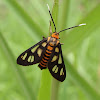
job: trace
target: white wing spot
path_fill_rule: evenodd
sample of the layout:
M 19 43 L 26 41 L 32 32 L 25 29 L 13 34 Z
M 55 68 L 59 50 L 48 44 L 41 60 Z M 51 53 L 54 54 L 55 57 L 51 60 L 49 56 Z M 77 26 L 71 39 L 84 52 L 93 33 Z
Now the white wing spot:
M 62 68 L 60 72 L 60 76 L 63 75 L 64 75 L 63 68 Z
M 28 61 L 29 63 L 31 60 L 31 56 L 29 56 Z
M 37 53 L 39 57 L 40 57 L 42 53 L 42 49 L 38 48 Z
M 31 49 L 31 52 L 34 53 L 39 46 L 38 44 L 37 46 Z
M 23 58 L 23 55 L 20 57 Z
M 55 55 L 52 59 L 51 63 L 52 62 L 53 62 L 57 60 L 58 56 Z
M 62 62 L 61 54 L 59 54 L 59 57 L 58 64 L 61 64 Z
M 56 73 L 58 72 L 58 68 L 56 64 L 52 69 L 53 72 Z
M 58 66 L 55 71 L 56 74 L 58 71 Z
M 26 52 L 24 56 L 21 56 L 21 57 L 24 61 L 27 56 L 27 54 Z
M 52 69 L 53 73 L 57 67 L 57 65 L 55 65 Z
M 31 62 L 35 61 L 34 60 L 34 56 L 31 56 Z
M 44 47 L 45 47 L 47 43 L 45 42 L 41 45 Z
M 57 46 L 55 49 L 55 52 L 59 52 L 59 48 Z
M 28 61 L 29 62 L 33 62 L 34 60 L 34 56 L 29 56 Z

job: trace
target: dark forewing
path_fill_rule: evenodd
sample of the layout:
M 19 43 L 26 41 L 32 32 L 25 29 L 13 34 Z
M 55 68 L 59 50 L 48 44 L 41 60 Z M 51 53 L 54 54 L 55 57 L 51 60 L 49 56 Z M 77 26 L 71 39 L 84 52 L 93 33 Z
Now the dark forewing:
M 39 42 L 30 48 L 28 49 L 20 55 L 17 59 L 17 64 L 19 64 L 25 66 L 26 66 L 38 63 L 40 62 L 46 49 L 47 43 L 47 38 L 43 38 L 43 40 Z
M 53 77 L 62 82 L 63 81 L 65 80 L 66 76 L 66 71 L 64 62 L 61 48 L 61 44 L 60 43 L 56 46 L 55 46 L 49 61 L 48 64 L 48 68 Z

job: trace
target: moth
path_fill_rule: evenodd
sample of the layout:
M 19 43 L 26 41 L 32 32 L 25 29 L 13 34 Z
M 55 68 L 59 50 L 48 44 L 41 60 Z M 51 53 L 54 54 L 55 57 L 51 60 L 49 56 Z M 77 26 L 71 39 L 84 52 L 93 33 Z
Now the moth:
M 66 70 L 63 58 L 61 46 L 62 45 L 59 40 L 59 33 L 66 30 L 71 29 L 75 27 L 81 26 L 86 24 L 80 24 L 76 26 L 71 27 L 60 31 L 61 32 L 56 32 L 56 27 L 51 13 L 50 10 L 49 6 L 47 5 L 48 6 L 48 10 L 52 21 L 55 29 L 55 32 L 51 33 L 53 32 L 50 32 L 51 34 L 52 35 L 46 38 L 44 36 L 43 39 L 39 42 L 22 53 L 17 59 L 17 64 L 25 66 L 33 65 L 34 64 L 39 63 L 38 67 L 42 70 L 48 68 L 49 70 L 49 71 L 53 77 L 59 81 L 63 82 L 65 80 L 66 76 Z M 50 31 L 51 29 L 51 21 L 50 23 Z

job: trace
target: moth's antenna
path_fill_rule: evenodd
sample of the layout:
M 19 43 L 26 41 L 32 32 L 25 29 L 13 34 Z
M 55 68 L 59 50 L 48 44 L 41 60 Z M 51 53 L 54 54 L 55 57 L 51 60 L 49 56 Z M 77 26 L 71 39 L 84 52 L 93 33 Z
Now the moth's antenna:
M 56 28 L 52 15 L 50 11 L 49 5 L 47 3 L 47 5 L 49 12 L 50 16 L 54 26 L 55 30 L 56 33 Z
M 59 33 L 66 30 L 71 29 L 77 27 L 84 25 L 86 25 L 86 23 L 82 23 L 84 24 L 80 24 L 76 26 L 75 26 L 62 30 L 59 32 L 57 33 Z

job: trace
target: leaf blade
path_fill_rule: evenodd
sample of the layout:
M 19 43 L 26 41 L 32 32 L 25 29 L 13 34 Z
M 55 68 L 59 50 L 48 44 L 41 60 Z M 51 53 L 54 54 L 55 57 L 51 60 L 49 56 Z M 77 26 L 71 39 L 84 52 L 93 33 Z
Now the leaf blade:
M 11 50 L 10 49 L 10 48 L 6 41 L 1 32 L 0 33 L 0 39 L 1 49 L 3 50 L 7 60 L 8 60 L 12 68 L 10 69 L 13 69 L 14 73 L 14 74 L 16 77 L 18 81 L 18 82 L 23 90 L 23 92 L 26 98 L 30 100 L 36 99 L 35 98 L 34 94 L 28 82 L 27 81 L 21 68 L 17 66 L 17 63 L 15 63 L 16 60 Z
M 99 28 L 100 24 L 100 18 L 99 20 L 100 16 L 99 12 L 100 10 L 100 4 L 98 4 L 98 6 L 84 18 L 80 23 L 85 23 L 88 25 L 84 26 L 78 27 L 78 29 L 77 28 L 72 30 L 68 35 L 63 34 L 63 37 L 67 39 L 64 39 L 63 42 L 67 45 L 63 45 L 63 48 L 65 48 L 63 52 L 66 53 L 64 52 L 68 53 L 79 45 L 80 43 L 81 42 L 90 35 L 91 35 L 92 32 L 97 28 Z M 78 30 L 78 32 L 76 31 Z

